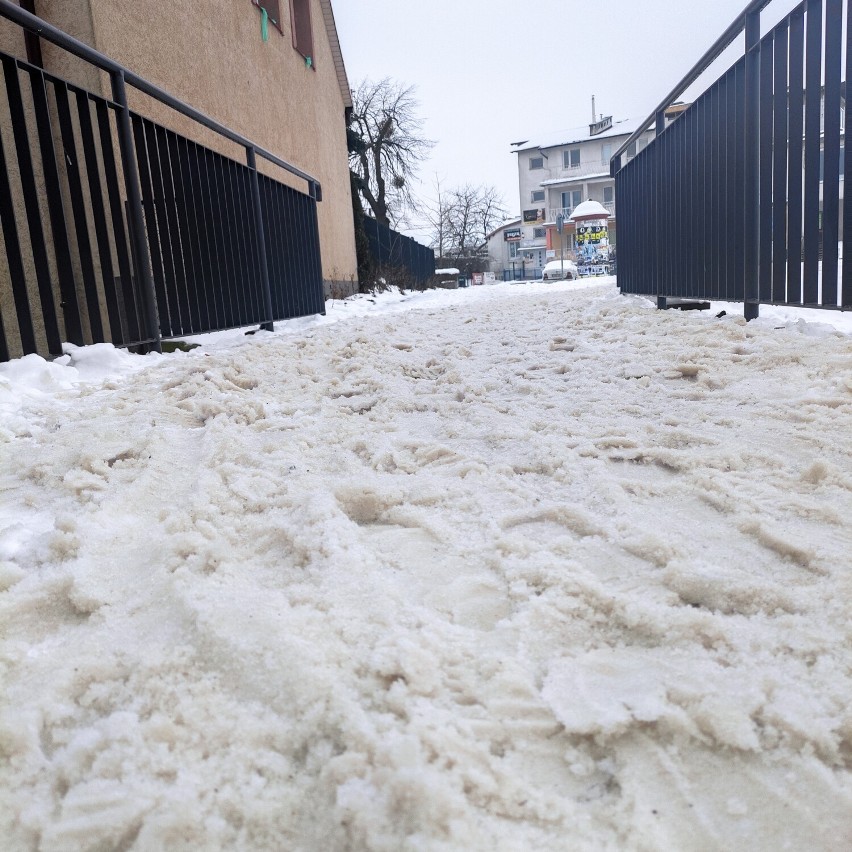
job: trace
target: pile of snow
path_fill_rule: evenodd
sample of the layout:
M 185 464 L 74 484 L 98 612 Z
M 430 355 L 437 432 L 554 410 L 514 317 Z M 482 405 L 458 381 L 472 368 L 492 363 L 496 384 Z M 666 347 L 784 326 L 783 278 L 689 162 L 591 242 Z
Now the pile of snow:
M 185 849 L 565 850 L 634 849 L 844 849 L 852 846 L 852 573 L 852 338 L 831 328 L 656 310 L 646 300 L 618 296 L 613 284 L 562 282 L 357 298 L 329 305 L 328 316 L 284 324 L 276 333 L 220 335 L 191 352 L 153 358 L 73 350 L 61 365 L 27 359 L 2 367 L 2 389 L 15 404 L 0 414 L 0 684 L 0 833 L 6 850 Z

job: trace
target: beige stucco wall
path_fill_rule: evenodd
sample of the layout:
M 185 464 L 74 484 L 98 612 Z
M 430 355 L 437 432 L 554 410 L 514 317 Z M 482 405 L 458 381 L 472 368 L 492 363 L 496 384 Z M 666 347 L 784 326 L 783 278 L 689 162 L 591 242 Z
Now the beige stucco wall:
M 287 0 L 282 0 L 283 34 L 270 25 L 268 42 L 261 41 L 261 14 L 250 0 L 197 0 L 193 4 L 166 3 L 161 0 L 81 0 L 91 4 L 95 47 L 140 75 L 320 180 L 324 199 L 318 206 L 323 273 L 327 280 L 355 277 L 356 267 L 343 101 L 318 0 L 312 0 L 311 9 L 314 37 L 314 68 L 307 68 L 303 57 L 292 46 Z M 165 107 L 131 90 L 131 107 L 180 132 L 188 131 L 186 120 Z M 280 169 L 263 167 L 263 171 L 305 191 L 305 182 L 288 178 Z M 225 146 L 224 152 L 242 158 L 244 152 Z

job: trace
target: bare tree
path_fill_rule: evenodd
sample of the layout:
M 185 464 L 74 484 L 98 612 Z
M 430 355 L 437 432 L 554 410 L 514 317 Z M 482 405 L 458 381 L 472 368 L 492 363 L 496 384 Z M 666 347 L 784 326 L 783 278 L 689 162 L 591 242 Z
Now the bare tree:
M 470 256 L 484 244 L 489 233 L 505 219 L 506 213 L 501 196 L 494 187 L 465 184 L 439 197 L 439 205 L 442 212 L 440 238 L 444 250 L 441 256 L 449 256 L 455 258 Z M 438 232 L 436 228 L 435 233 L 437 238 Z M 435 229 L 434 218 L 432 224 Z
M 358 190 L 366 206 L 377 220 L 387 225 L 399 223 L 408 210 L 417 209 L 417 203 L 411 191 L 411 182 L 434 144 L 422 136 L 422 122 L 417 116 L 418 103 L 414 97 L 414 89 L 386 78 L 378 82 L 364 80 L 353 93 L 353 106 L 350 124 L 350 137 L 355 137 L 355 144 L 350 143 L 350 168 L 357 177 Z
M 438 259 L 443 258 L 450 245 L 450 219 L 449 198 L 442 188 L 440 179 L 436 173 L 435 180 L 434 201 L 425 203 L 425 217 L 432 233 L 431 247 L 436 250 Z

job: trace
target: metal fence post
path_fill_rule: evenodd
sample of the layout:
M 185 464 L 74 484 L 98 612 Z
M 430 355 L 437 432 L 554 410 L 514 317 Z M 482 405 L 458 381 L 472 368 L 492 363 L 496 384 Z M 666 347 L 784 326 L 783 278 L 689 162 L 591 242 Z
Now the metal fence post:
M 745 84 L 746 90 L 745 113 L 745 138 L 742 143 L 744 147 L 745 171 L 744 203 L 745 207 L 745 248 L 743 262 L 743 285 L 744 315 L 746 320 L 756 319 L 759 315 L 759 255 L 760 221 L 759 169 L 761 153 L 760 122 L 760 11 L 747 14 L 745 22 Z
M 658 232 L 657 241 L 657 261 L 655 267 L 655 273 L 657 281 L 657 308 L 661 310 L 668 310 L 667 296 L 662 294 L 660 291 L 661 270 L 659 261 L 662 249 L 661 242 L 661 238 Z M 655 126 L 655 143 L 665 128 L 665 110 L 660 110 L 656 113 Z M 663 165 L 658 155 L 656 162 L 661 170 Z M 661 177 L 658 175 L 657 184 L 657 190 L 661 185 Z
M 148 248 L 139 182 L 139 172 L 134 150 L 133 136 L 127 100 L 124 73 L 120 71 L 112 71 L 111 76 L 113 100 L 120 107 L 117 111 L 119 148 L 121 153 L 127 198 L 130 236 L 137 264 L 136 270 L 141 290 L 147 332 L 152 341 L 148 346 L 158 352 L 162 352 L 158 310 L 153 278 L 148 253 Z
M 261 201 L 259 181 L 256 163 L 256 156 L 254 147 L 247 147 L 247 164 L 251 173 L 251 190 L 256 222 L 256 226 L 261 275 L 265 310 L 268 318 L 267 322 L 260 325 L 263 330 L 274 331 L 274 317 L 264 231 L 264 224 Z M 313 188 L 313 183 L 309 183 L 309 187 Z

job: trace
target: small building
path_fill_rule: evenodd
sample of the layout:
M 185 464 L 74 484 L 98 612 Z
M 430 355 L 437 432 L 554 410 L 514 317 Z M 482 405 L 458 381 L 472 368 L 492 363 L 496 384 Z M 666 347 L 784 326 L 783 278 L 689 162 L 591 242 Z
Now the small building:
M 538 277 L 533 274 L 533 267 L 520 251 L 520 244 L 522 240 L 523 231 L 521 218 L 515 218 L 503 224 L 487 235 L 485 244 L 490 270 L 498 280 L 514 280 L 526 277 Z

